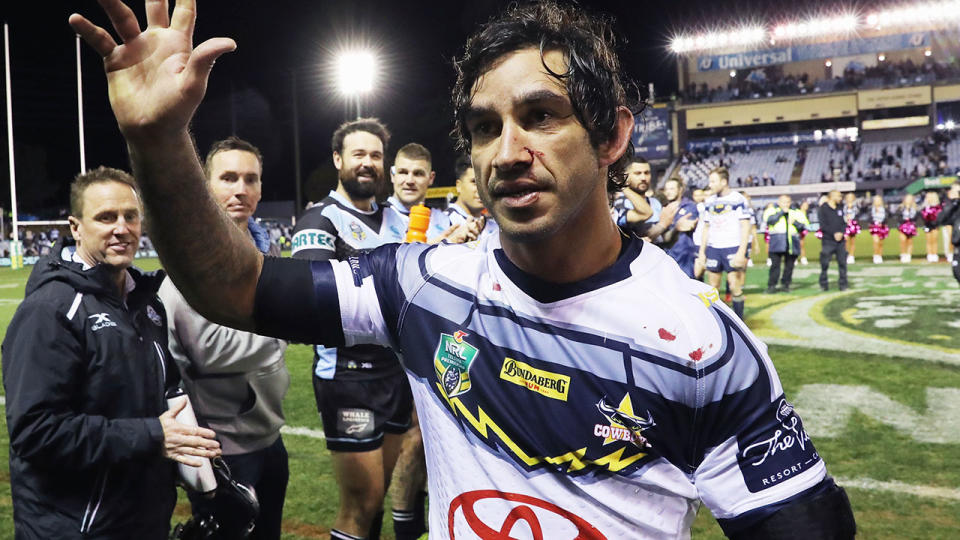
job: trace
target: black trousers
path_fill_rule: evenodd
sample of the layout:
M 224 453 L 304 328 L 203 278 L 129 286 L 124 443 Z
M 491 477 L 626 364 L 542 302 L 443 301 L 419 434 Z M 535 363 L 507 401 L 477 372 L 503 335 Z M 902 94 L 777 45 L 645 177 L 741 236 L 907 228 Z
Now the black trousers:
M 956 280 L 960 283 L 960 244 L 954 247 L 952 267 L 953 274 Z
M 280 540 L 281 534 L 282 512 L 289 475 L 287 452 L 281 436 L 272 445 L 261 450 L 249 453 L 222 456 L 230 469 L 233 479 L 239 483 L 253 486 L 260 506 L 260 510 L 253 531 L 247 539 L 266 540 Z M 195 516 L 211 513 L 229 529 L 232 524 L 228 516 L 218 516 L 216 500 L 208 500 L 197 494 L 188 492 Z M 228 529 L 222 537 L 227 538 L 234 536 Z
M 768 283 L 768 288 L 774 288 L 779 280 L 783 287 L 790 287 L 792 280 L 792 276 L 797 256 L 789 253 L 770 253 L 771 262 L 771 266 L 769 270 Z M 783 261 L 783 271 L 781 280 L 781 261 Z
M 841 289 L 847 288 L 847 269 L 846 262 L 847 254 L 843 239 L 839 242 L 824 237 L 822 241 L 822 247 L 820 257 L 821 272 L 819 278 L 819 283 L 822 289 L 828 288 L 828 268 L 832 257 L 836 255 L 839 271 L 839 279 L 838 284 Z

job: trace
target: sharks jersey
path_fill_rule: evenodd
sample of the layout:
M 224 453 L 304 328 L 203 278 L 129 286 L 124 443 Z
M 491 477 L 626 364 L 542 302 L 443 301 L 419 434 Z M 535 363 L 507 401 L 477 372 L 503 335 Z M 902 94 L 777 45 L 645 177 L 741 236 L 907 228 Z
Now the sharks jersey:
M 306 212 L 297 223 L 292 240 L 292 256 L 296 258 L 318 260 L 343 260 L 387 243 L 404 242 L 407 226 L 402 216 L 396 212 L 374 204 L 374 211 L 364 212 L 358 209 L 347 199 L 333 190 L 327 197 Z M 315 347 L 315 375 L 324 379 L 348 379 L 353 380 L 377 378 L 397 373 L 401 369 L 393 352 L 386 348 L 374 345 L 362 345 L 354 347 L 338 348 Z
M 701 215 L 704 222 L 709 225 L 707 242 L 709 247 L 718 248 L 738 248 L 741 240 L 741 220 L 751 220 L 753 213 L 742 194 L 731 190 L 726 196 L 711 195 L 704 203 L 705 208 Z
M 431 537 L 458 539 L 501 538 L 595 539 L 686 538 L 702 500 L 729 534 L 745 529 L 794 500 L 819 493 L 827 481 L 825 467 L 786 396 L 765 347 L 720 300 L 716 290 L 686 277 L 661 249 L 637 239 L 626 239 L 617 262 L 597 275 L 573 284 L 546 283 L 517 269 L 489 237 L 479 243 L 459 245 L 389 245 L 346 262 L 304 267 L 287 260 L 290 278 L 266 266 L 257 295 L 279 294 L 284 283 L 303 283 L 283 294 L 303 294 L 315 300 L 296 319 L 277 321 L 273 313 L 256 318 L 263 332 L 291 331 L 289 338 L 388 344 L 400 353 L 417 404 L 429 472 Z
M 468 220 L 471 216 L 461 207 L 457 204 L 452 204 L 444 211 L 448 217 L 451 226 L 458 225 Z M 483 238 L 489 236 L 499 236 L 499 227 L 490 214 L 485 214 L 485 224 L 484 228 L 480 233 L 479 238 Z
M 430 207 L 430 220 L 426 234 L 428 241 L 432 240 L 445 232 L 451 226 L 449 217 L 443 210 Z M 395 196 L 390 196 L 386 202 L 386 206 L 401 216 L 405 225 L 404 231 L 405 233 L 409 225 L 409 216 L 410 210 Z

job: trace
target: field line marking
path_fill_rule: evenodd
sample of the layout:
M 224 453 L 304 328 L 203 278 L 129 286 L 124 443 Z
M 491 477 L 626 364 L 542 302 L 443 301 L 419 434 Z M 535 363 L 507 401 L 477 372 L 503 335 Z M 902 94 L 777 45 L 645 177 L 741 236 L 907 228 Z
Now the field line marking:
M 300 426 L 297 427 L 285 425 L 281 427 L 281 434 L 288 435 L 303 436 L 316 439 L 325 439 L 324 431 Z
M 896 481 L 883 481 L 866 478 L 851 478 L 835 477 L 836 483 L 842 487 L 874 491 L 883 491 L 901 494 L 907 494 L 927 498 L 940 498 L 960 501 L 960 489 L 956 489 L 941 487 L 908 484 Z
M 960 489 L 955 489 L 931 486 L 913 485 L 895 481 L 881 481 L 868 478 L 853 478 L 835 477 L 836 483 L 844 487 L 873 491 L 883 491 L 908 494 L 926 498 L 942 498 L 960 501 Z M 288 435 L 303 436 L 318 439 L 325 439 L 323 431 L 305 427 L 283 426 L 280 432 Z M 0 405 L 5 405 L 5 396 L 0 396 Z
M 960 354 L 914 343 L 898 342 L 830 323 L 822 315 L 823 303 L 838 296 L 838 293 L 828 293 L 781 304 L 769 313 L 771 324 L 777 331 L 771 332 L 761 328 L 755 334 L 768 345 L 784 345 L 844 352 L 855 352 L 936 362 L 960 366 Z M 797 335 L 799 339 L 783 338 L 778 331 L 783 329 L 789 329 L 790 333 Z M 856 290 L 845 294 L 857 294 Z
M 930 344 L 925 344 L 907 341 L 883 336 L 884 335 L 873 334 L 848 327 L 835 322 L 826 317 L 824 310 L 826 304 L 835 298 L 829 296 L 817 302 L 811 307 L 809 314 L 811 319 L 818 324 L 839 331 L 867 339 L 876 339 L 894 344 L 933 350 L 955 355 L 957 354 L 957 350 Z M 842 296 L 851 296 L 855 294 L 859 294 L 859 291 L 853 290 L 836 295 L 837 297 Z

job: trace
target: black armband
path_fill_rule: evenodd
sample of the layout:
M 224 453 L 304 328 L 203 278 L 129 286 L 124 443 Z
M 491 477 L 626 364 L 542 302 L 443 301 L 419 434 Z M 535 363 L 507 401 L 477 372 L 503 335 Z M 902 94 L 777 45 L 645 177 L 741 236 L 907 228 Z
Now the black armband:
M 335 278 L 332 265 L 327 261 L 313 261 L 285 258 L 265 257 L 256 291 L 253 317 L 256 333 L 292 341 L 335 347 L 345 345 Z
M 729 536 L 734 540 L 846 540 L 855 538 L 856 526 L 851 506 L 844 490 L 829 478 L 824 481 L 832 484 L 816 496 L 797 500 L 779 510 L 753 527 Z

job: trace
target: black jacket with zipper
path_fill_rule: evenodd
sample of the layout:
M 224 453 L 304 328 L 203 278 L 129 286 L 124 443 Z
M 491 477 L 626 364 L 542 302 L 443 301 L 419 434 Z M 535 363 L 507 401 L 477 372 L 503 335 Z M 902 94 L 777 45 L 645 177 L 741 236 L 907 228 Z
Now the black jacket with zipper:
M 165 390 L 180 381 L 175 366 L 168 359 L 165 313 L 156 293 L 164 277 L 162 272 L 144 273 L 132 267 L 127 270 L 136 284 L 124 302 L 107 267 L 102 264 L 84 271 L 82 265 L 60 257 L 62 244 L 58 244 L 49 255 L 38 261 L 28 280 L 25 297 L 9 326 L 2 347 L 2 364 L 10 447 L 10 477 L 16 539 L 109 539 L 166 540 L 175 501 L 176 464 L 162 456 L 163 432 L 158 418 L 166 409 Z

